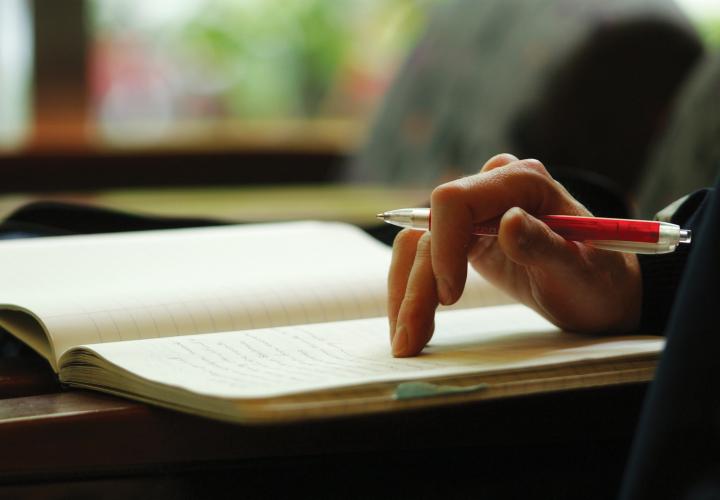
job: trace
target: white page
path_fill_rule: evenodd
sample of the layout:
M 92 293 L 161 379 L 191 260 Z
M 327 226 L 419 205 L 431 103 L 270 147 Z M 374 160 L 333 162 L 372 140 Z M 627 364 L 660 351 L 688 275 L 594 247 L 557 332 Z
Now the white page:
M 337 223 L 298 222 L 292 223 L 249 225 L 19 240 L 0 242 L 0 305 L 32 311 L 44 324 L 52 336 L 56 357 L 74 345 L 319 322 L 385 315 L 386 278 L 391 250 L 353 226 Z M 479 279 L 475 286 L 487 303 L 508 300 Z
M 520 305 L 503 306 L 441 312 L 437 315 L 435 336 L 423 355 L 414 358 L 396 359 L 391 356 L 386 321 L 382 318 L 216 334 L 96 345 L 87 347 L 111 363 L 144 379 L 200 394 L 228 398 L 266 397 L 374 382 L 427 378 L 454 374 L 496 371 L 601 358 L 613 358 L 635 354 L 659 352 L 664 342 L 661 338 L 632 337 L 608 339 L 563 333 L 532 310 Z

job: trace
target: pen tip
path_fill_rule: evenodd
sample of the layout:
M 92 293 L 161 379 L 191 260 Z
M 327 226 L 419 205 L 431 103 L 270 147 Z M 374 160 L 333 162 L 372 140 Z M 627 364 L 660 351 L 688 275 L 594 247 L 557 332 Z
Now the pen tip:
M 383 220 L 386 218 L 385 213 L 378 213 L 377 215 L 376 213 L 376 218 Z

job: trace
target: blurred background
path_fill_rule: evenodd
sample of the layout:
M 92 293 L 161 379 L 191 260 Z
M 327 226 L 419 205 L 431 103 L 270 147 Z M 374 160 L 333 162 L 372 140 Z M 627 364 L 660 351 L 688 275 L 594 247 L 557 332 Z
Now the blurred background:
M 323 155 L 342 155 L 355 149 L 374 111 L 410 45 L 416 39 L 435 0 L 200 0 L 80 0 L 54 1 L 1 0 L 0 5 L 0 149 L 5 157 L 26 153 L 35 156 L 36 164 L 46 155 L 57 161 L 86 154 L 169 152 L 243 152 L 263 155 L 316 152 L 320 166 L 307 176 L 311 181 L 325 175 Z M 37 188 L 61 187 L 68 182 L 56 178 L 54 184 L 35 178 Z M 34 187 L 15 179 L 21 171 L 3 186 Z M 6 174 L 15 166 L 5 160 Z M 272 181 L 285 180 L 280 172 Z M 299 177 L 296 171 L 287 181 Z
M 364 142 L 388 88 L 442 0 L 158 0 L 151 2 L 138 0 L 1 0 L 0 5 L 0 176 L 0 191 L 57 190 L 144 185 L 324 182 L 341 178 L 339 171 Z M 715 0 L 678 0 L 678 5 L 688 16 L 706 48 L 720 47 L 720 3 Z

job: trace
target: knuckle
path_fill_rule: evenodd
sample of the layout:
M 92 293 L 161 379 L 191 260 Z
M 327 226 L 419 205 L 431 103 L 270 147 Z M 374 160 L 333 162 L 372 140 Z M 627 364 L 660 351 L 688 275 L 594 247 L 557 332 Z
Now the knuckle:
M 553 179 L 542 164 L 534 160 L 524 160 L 515 163 L 513 166 L 507 168 L 504 174 L 504 180 L 508 180 L 512 178 L 515 182 L 531 186 L 537 199 L 554 198 L 562 194 L 555 179 Z
M 428 258 L 431 254 L 431 232 L 424 232 L 420 238 L 417 243 L 417 249 L 416 260 L 424 259 Z
M 432 303 L 434 295 L 433 291 L 429 289 L 423 290 L 408 290 L 403 299 L 402 305 L 403 307 L 403 314 L 402 321 L 408 329 L 415 331 L 422 330 L 429 320 L 428 316 L 433 316 L 435 307 Z
M 404 299 L 405 295 L 405 290 L 390 286 L 388 289 L 388 299 L 390 304 L 399 306 L 400 302 L 401 304 Z
M 526 159 L 514 163 L 514 167 L 518 174 L 524 175 L 536 179 L 552 179 L 549 173 L 545 167 L 540 161 L 532 159 Z
M 540 169 L 542 171 L 546 173 L 547 173 L 547 171 L 544 165 L 540 160 L 533 158 L 527 158 L 522 160 L 523 163 L 534 168 Z
M 487 161 L 483 166 L 480 171 L 480 173 L 489 171 L 498 168 L 504 167 L 513 162 L 518 160 L 518 158 L 511 154 L 507 153 L 501 153 L 494 156 Z
M 436 207 L 442 205 L 448 205 L 453 203 L 461 197 L 466 188 L 466 182 L 462 178 L 454 181 L 440 185 L 433 190 L 431 194 L 431 206 Z

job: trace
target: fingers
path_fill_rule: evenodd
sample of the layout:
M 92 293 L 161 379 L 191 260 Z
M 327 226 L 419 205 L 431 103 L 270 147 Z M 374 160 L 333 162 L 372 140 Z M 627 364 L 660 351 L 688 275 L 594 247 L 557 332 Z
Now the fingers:
M 432 335 L 434 324 L 434 316 L 438 303 L 435 280 L 433 273 L 431 258 L 431 241 L 430 232 L 425 232 L 418 241 L 415 257 L 407 282 L 407 286 L 398 312 L 395 331 L 392 340 L 392 354 L 397 357 L 412 356 L 418 354 L 429 340 Z
M 578 253 L 577 244 L 568 241 L 554 232 L 544 223 L 518 207 L 514 207 L 507 211 L 501 220 L 498 238 L 499 244 L 506 256 L 516 263 L 525 266 L 536 266 L 548 272 L 562 273 L 578 261 Z
M 388 276 L 388 315 L 390 331 L 390 340 L 392 341 L 394 336 L 398 313 L 406 290 L 410 273 L 415 259 L 418 241 L 423 234 L 421 230 L 403 229 L 395 238 L 393 245 L 393 250 L 392 259 Z
M 514 264 L 538 269 L 540 273 L 557 271 L 559 276 L 568 276 L 584 266 L 577 244 L 568 242 L 521 209 L 538 215 L 553 214 L 590 215 L 588 211 L 551 177 L 543 165 L 538 160 L 517 160 L 513 155 L 497 155 L 484 165 L 481 173 L 441 185 L 433 191 L 431 198 L 432 232 L 402 231 L 396 238 L 388 283 L 388 310 L 392 351 L 395 356 L 411 356 L 420 352 L 432 335 L 434 324 L 434 314 L 439 302 L 448 306 L 460 298 L 465 284 L 469 250 L 478 253 L 477 239 L 472 233 L 474 224 L 503 216 L 497 245 L 494 241 L 488 248 L 500 263 L 512 264 L 495 273 L 497 280 L 518 281 L 512 274 Z
M 483 166 L 479 172 L 485 172 L 491 170 L 495 168 L 501 167 L 518 160 L 518 158 L 511 154 L 507 153 L 503 153 L 494 156 L 487 161 Z
M 491 158 L 482 173 L 444 184 L 435 189 L 431 196 L 433 244 L 432 253 L 432 264 L 435 274 L 438 296 L 441 303 L 447 305 L 454 303 L 461 295 L 465 284 L 467 269 L 467 253 L 473 240 L 472 233 L 473 222 L 483 222 L 502 215 L 511 207 L 520 206 L 533 213 L 542 214 L 558 213 L 576 215 L 589 215 L 582 206 L 570 196 L 552 179 L 543 165 L 538 160 L 507 161 L 509 156 Z
M 460 296 L 464 287 L 467 271 L 467 254 L 472 238 L 472 232 L 474 217 L 472 208 L 466 201 L 466 189 L 461 180 L 441 185 L 432 192 L 431 199 L 432 226 L 431 230 L 435 243 L 431 257 L 432 261 L 432 266 L 435 272 L 436 290 L 440 303 L 447 305 L 454 303 Z
M 525 270 L 529 279 L 529 285 L 518 294 L 519 299 L 537 310 L 555 324 L 567 330 L 597 332 L 613 330 L 619 332 L 630 331 L 637 326 L 640 317 L 641 283 L 637 258 L 633 255 L 597 250 L 580 243 L 568 241 L 555 233 L 541 221 L 519 208 L 511 208 L 503 217 L 500 224 L 498 243 L 505 256 Z

